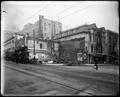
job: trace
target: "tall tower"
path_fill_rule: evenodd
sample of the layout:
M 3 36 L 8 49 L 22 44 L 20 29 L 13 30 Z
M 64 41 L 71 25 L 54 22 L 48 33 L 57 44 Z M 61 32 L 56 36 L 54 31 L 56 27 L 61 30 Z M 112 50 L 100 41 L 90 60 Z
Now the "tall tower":
M 42 28 L 43 22 L 43 16 L 39 15 L 39 38 L 43 38 L 43 26 Z

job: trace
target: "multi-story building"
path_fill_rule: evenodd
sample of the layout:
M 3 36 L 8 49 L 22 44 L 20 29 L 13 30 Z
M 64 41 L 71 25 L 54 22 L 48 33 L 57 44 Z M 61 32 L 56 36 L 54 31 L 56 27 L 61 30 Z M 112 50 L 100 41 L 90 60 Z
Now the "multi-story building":
M 16 40 L 23 38 L 23 35 L 16 33 L 15 33 L 5 41 L 4 40 L 3 48 L 4 46 L 4 51 L 7 51 L 14 52 L 14 51 L 16 48 Z
M 65 31 L 61 31 L 62 27 L 58 22 L 53 22 L 49 20 L 45 19 L 41 16 L 40 17 L 39 21 L 34 24 L 29 24 L 24 26 L 24 28 L 23 28 L 26 35 L 19 35 L 17 34 L 13 36 L 6 41 L 4 45 L 6 50 L 14 51 L 16 49 L 22 46 L 27 46 L 28 48 L 29 53 L 30 57 L 28 58 L 33 58 L 34 56 L 40 60 L 48 60 L 53 59 L 52 56 L 53 55 L 59 56 L 60 59 L 64 59 L 68 61 L 80 61 L 83 63 L 94 63 L 94 57 L 97 57 L 98 59 L 98 63 L 108 63 L 112 64 L 114 63 L 118 63 L 118 61 L 119 53 L 118 55 L 119 49 L 119 41 L 118 34 L 114 32 L 109 30 L 105 30 L 105 28 L 104 27 L 98 28 L 97 27 L 95 23 L 89 25 L 85 25 L 70 29 L 69 29 Z M 35 35 L 32 33 L 35 32 Z M 32 37 L 35 36 L 34 38 Z M 33 30 L 34 28 L 34 32 Z
M 3 45 L 4 47 L 4 51 L 11 51 L 11 52 L 15 50 L 15 37 L 11 36 L 8 40 L 5 41 Z
M 103 27 L 96 29 L 96 33 L 94 33 L 94 37 L 93 38 L 95 39 L 93 39 L 95 43 L 94 47 L 95 53 L 95 54 L 98 58 L 99 63 L 106 63 L 106 58 L 107 54 L 106 43 L 107 45 L 105 38 L 106 40 L 106 35 L 105 37 L 106 33 L 105 28 Z
M 60 41 L 60 43 L 63 48 L 64 49 L 68 48 L 67 49 L 66 51 L 64 50 L 60 50 L 63 51 L 59 53 L 61 53 L 61 56 L 60 57 L 65 59 L 66 57 L 64 56 L 69 56 L 69 60 L 70 58 L 74 58 L 73 60 L 81 59 L 83 62 L 84 64 L 84 61 L 88 63 L 93 63 L 93 56 L 95 52 L 96 41 L 94 39 L 96 38 L 94 34 L 95 33 L 96 33 L 97 28 L 96 24 L 92 24 L 88 25 L 85 25 L 81 26 L 71 29 L 64 31 L 63 30 L 60 34 L 59 32 L 54 39 L 55 40 Z M 68 54 L 65 53 L 68 52 Z
M 50 39 L 54 38 L 56 34 L 60 32 L 62 29 L 62 24 L 60 22 L 54 21 L 47 19 L 40 15 L 39 18 L 39 20 L 33 24 L 31 24 L 29 23 L 24 26 L 22 31 L 25 35 L 25 33 L 29 33 L 30 36 L 34 35 L 33 34 L 33 28 L 35 32 L 35 37 L 37 38 Z
M 106 30 L 106 37 L 107 45 L 106 43 L 107 53 L 107 62 L 113 64 L 114 63 L 118 63 L 119 59 L 118 60 L 119 56 L 119 34 L 110 30 Z
M 109 35 L 109 34 L 111 35 L 110 33 L 108 34 L 105 29 L 104 27 L 98 28 L 97 28 L 96 24 L 89 24 L 91 25 L 86 25 L 80 26 L 75 28 L 60 32 L 61 33 L 56 34 L 55 38 L 53 39 L 59 41 L 60 41 L 60 46 L 61 44 L 60 48 L 62 48 L 61 52 L 60 53 L 60 57 L 64 59 L 68 59 L 67 58 L 71 60 L 75 60 L 75 61 L 79 60 L 84 61 L 81 63 L 94 63 L 94 57 L 96 57 L 98 58 L 98 62 L 101 63 L 107 63 L 108 58 L 107 58 L 109 53 L 108 52 L 108 51 L 111 52 L 109 49 L 112 49 L 107 46 L 109 44 L 113 45 L 112 47 L 116 48 L 117 49 L 116 45 L 114 44 L 117 44 L 117 40 L 113 41 L 116 43 L 112 43 L 108 41 Z M 117 36 L 113 35 L 115 39 L 115 37 Z
M 55 46 L 53 46 L 59 43 L 57 42 L 55 42 L 51 40 L 42 39 L 33 37 L 31 37 L 27 34 L 28 35 L 24 35 L 24 37 L 18 40 L 16 40 L 16 49 L 23 46 L 27 46 L 29 54 L 29 59 L 31 59 L 35 57 L 37 59 L 42 61 L 45 60 L 43 61 L 48 60 L 54 59 L 52 57 L 52 56 L 57 47 Z M 55 49 L 53 48 L 55 47 Z

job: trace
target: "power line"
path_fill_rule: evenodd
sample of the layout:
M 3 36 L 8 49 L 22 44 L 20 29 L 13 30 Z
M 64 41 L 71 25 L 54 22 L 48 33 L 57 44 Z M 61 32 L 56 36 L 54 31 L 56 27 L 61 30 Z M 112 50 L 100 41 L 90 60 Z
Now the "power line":
M 84 8 L 74 11 L 74 12 L 67 15 L 63 17 L 59 18 L 60 19 L 68 17 L 66 16 L 74 15 L 72 14 L 81 10 L 83 11 L 84 10 L 92 6 L 94 4 L 90 5 Z M 68 30 L 68 25 L 66 25 L 66 26 Z M 64 25 L 65 25 L 65 24 L 64 23 Z
M 72 8 L 80 4 L 81 4 L 81 2 L 76 4 L 72 6 L 71 6 L 66 9 L 63 10 L 56 15 L 58 15 L 62 13 L 62 14 L 67 10 Z M 82 3 L 84 3 L 83 1 Z
M 36 14 L 44 9 L 49 6 L 51 2 L 46 5 L 41 9 L 31 16 L 26 19 L 27 22 L 29 19 L 30 19 Z M 58 13 L 59 15 L 61 13 L 62 14 L 67 10 L 72 8 L 76 6 L 77 5 L 82 4 L 80 3 L 82 2 L 78 3 L 66 9 L 65 9 Z M 64 16 L 65 17 L 70 15 L 68 15 Z M 61 19 L 60 16 L 59 19 Z M 82 3 L 84 3 L 83 1 Z M 20 25 L 19 23 L 18 25 Z M 81 8 L 81 10 L 82 10 L 82 9 Z M 62 18 L 63 18 L 63 17 L 62 17 Z
M 58 15 L 62 14 L 67 10 L 72 8 L 80 4 L 82 4 L 80 3 L 82 2 L 78 3 L 65 9 L 55 15 L 60 16 Z M 57 17 L 54 15 L 49 18 L 53 17 Z M 83 1 L 82 3 L 84 3 Z M 59 17 L 58 16 L 58 18 L 59 18 Z
M 49 6 L 51 2 L 46 5 L 41 9 L 31 16 L 26 19 L 29 20 L 31 18 L 40 11 L 41 11 L 45 8 Z M 61 19 L 71 15 L 72 14 L 78 11 L 83 10 L 87 8 L 93 6 L 91 5 L 88 6 L 82 9 L 80 9 L 74 12 L 60 18 L 58 19 Z M 70 9 L 76 5 L 82 4 L 80 3 L 82 2 L 78 3 L 66 9 L 65 9 L 58 14 L 63 13 L 65 13 L 63 11 Z M 20 25 L 19 23 L 18 25 Z
M 83 10 L 82 11 L 92 6 L 94 4 L 90 5 L 82 9 L 77 10 L 72 13 L 69 14 L 58 19 L 61 19 L 67 17 L 71 15 L 73 15 L 73 13 L 77 13 L 78 11 L 82 12 L 79 10 Z
M 32 18 L 33 16 L 44 9 L 49 6 L 51 2 L 49 3 L 43 7 L 43 8 L 39 10 L 34 14 L 26 19 L 25 22 Z M 19 25 L 22 23 L 18 24 Z

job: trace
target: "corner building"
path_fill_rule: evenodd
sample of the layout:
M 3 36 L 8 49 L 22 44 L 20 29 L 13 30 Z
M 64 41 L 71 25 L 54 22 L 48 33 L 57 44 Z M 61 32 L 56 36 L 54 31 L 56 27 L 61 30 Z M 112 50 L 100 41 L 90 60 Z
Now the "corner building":
M 108 53 L 109 49 L 107 45 L 109 42 L 108 40 L 107 42 L 108 35 L 104 27 L 98 28 L 94 22 L 93 24 L 85 25 L 80 26 L 75 28 L 60 32 L 61 33 L 56 34 L 56 37 L 55 35 L 54 40 L 59 41 L 60 41 L 60 48 L 59 55 L 60 59 L 64 59 L 66 61 L 78 61 L 84 64 L 88 63 L 89 64 L 94 64 L 94 57 L 97 57 L 98 59 L 98 63 L 102 64 L 104 63 L 108 63 L 107 59 L 108 55 Z M 117 44 L 117 42 L 114 43 Z

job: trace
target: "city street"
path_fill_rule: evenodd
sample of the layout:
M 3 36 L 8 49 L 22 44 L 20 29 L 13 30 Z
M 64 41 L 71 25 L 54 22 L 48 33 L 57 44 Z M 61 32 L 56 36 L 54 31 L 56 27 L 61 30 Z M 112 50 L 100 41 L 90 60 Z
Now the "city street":
M 97 72 L 92 66 L 78 66 L 80 67 L 74 66 L 75 67 L 67 66 L 59 66 L 46 65 L 18 64 L 8 61 L 6 61 L 2 64 L 4 64 L 4 76 L 5 80 L 4 87 L 4 95 L 49 95 L 94 95 L 118 95 L 119 91 L 119 67 L 117 66 L 113 66 L 113 69 L 111 68 L 112 66 L 100 66 L 100 67 Z
M 1 34 L 1 94 L 5 96 L 57 96 L 61 95 L 63 96 L 67 95 L 72 96 L 114 96 L 119 95 L 119 28 L 119 17 L 118 13 L 119 3 L 116 1 L 113 2 L 109 1 L 104 2 L 84 1 L 71 1 L 67 2 L 61 1 L 60 2 L 54 1 L 43 1 L 45 2 L 37 1 L 20 2 L 12 1 L 6 1 L 1 3 L 1 29 L 2 27 Z

